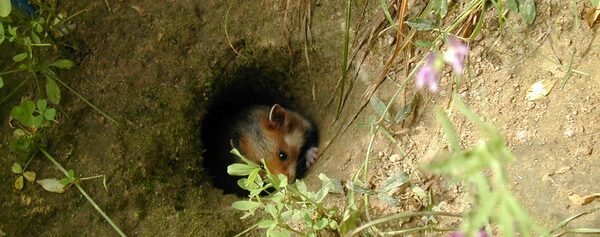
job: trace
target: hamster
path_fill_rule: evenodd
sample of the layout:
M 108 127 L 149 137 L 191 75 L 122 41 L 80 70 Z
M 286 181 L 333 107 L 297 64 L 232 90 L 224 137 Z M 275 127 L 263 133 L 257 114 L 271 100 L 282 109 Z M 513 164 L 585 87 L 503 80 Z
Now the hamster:
M 309 121 L 296 112 L 284 109 L 281 105 L 276 104 L 271 107 L 264 105 L 257 105 L 244 109 L 239 115 L 231 130 L 231 145 L 238 149 L 242 155 L 249 160 L 257 164 L 261 164 L 261 159 L 264 159 L 270 172 L 274 174 L 283 174 L 287 176 L 289 182 L 293 182 L 295 179 L 303 176 L 306 170 L 316 163 L 318 150 L 318 135 L 315 126 Z M 237 162 L 241 162 L 241 159 L 237 158 Z

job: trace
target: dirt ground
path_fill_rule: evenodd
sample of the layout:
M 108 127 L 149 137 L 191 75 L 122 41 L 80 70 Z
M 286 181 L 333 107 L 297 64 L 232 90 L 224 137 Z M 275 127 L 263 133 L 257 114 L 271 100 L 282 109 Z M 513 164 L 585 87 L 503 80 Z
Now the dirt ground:
M 66 56 L 75 60 L 78 67 L 61 73 L 61 78 L 98 107 L 119 121 L 120 125 L 113 124 L 72 94 L 63 93 L 58 123 L 49 133 L 48 148 L 64 166 L 75 171 L 78 176 L 106 175 L 108 190 L 104 189 L 100 180 L 84 181 L 83 186 L 121 229 L 130 236 L 232 236 L 254 223 L 252 219 L 239 221 L 240 214 L 231 207 L 237 196 L 224 194 L 213 186 L 202 164 L 203 155 L 200 127 L 217 88 L 221 87 L 242 68 L 277 71 L 288 83 L 280 91 L 293 100 L 299 110 L 314 120 L 321 130 L 322 155 L 305 179 L 314 188 L 320 183 L 315 174 L 324 173 L 333 178 L 347 180 L 365 158 L 370 128 L 359 125 L 376 113 L 370 105 L 359 113 L 365 90 L 375 82 L 392 49 L 393 38 L 385 33 L 377 37 L 363 65 L 354 60 L 350 72 L 357 75 L 340 119 L 335 122 L 335 103 L 328 103 L 334 94 L 341 67 L 345 1 L 313 1 L 311 7 L 310 36 L 304 34 L 307 1 L 292 2 L 286 11 L 286 1 L 212 1 L 173 0 L 167 1 L 138 0 L 133 1 L 78 1 L 61 6 L 71 12 L 86 9 L 76 20 L 77 28 L 68 39 L 74 47 Z M 471 43 L 465 82 L 458 91 L 464 101 L 477 113 L 496 126 L 517 158 L 508 171 L 512 191 L 539 224 L 549 227 L 574 214 L 598 205 L 598 200 L 586 206 L 574 205 L 568 196 L 598 193 L 600 136 L 600 83 L 600 39 L 597 35 L 598 26 L 591 29 L 580 18 L 587 1 L 580 1 L 575 12 L 571 2 L 537 1 L 537 17 L 532 25 L 526 26 L 516 17 L 509 17 L 508 28 L 500 28 L 493 9 L 484 13 L 485 24 L 481 36 Z M 10 236 L 118 236 L 84 198 L 74 189 L 62 194 L 49 193 L 28 183 L 21 193 L 13 189 L 14 176 L 9 168 L 18 157 L 0 145 L 0 210 L 0 232 Z M 463 189 L 415 168 L 427 163 L 444 143 L 434 114 L 435 108 L 447 106 L 450 96 L 447 76 L 442 79 L 440 94 L 422 92 L 417 111 L 404 126 L 394 126 L 395 139 L 407 153 L 404 157 L 398 147 L 383 136 L 377 136 L 372 151 L 371 184 L 375 186 L 391 175 L 402 171 L 420 176 L 419 184 L 432 190 L 437 200 L 447 203 L 442 210 L 456 212 L 469 206 Z M 375 2 L 355 1 L 350 41 L 370 31 L 380 8 Z M 382 203 L 372 202 L 374 216 L 423 208 L 417 195 L 408 191 L 397 195 L 403 204 L 398 208 L 391 208 Z M 525 99 L 529 86 L 541 79 L 559 81 L 548 97 L 532 102 Z M 478 138 L 477 129 L 460 117 L 453 116 L 463 145 L 473 144 Z M 374 94 L 387 102 L 405 76 L 401 71 L 390 76 Z M 44 158 L 39 156 L 29 166 L 41 178 L 61 177 L 61 173 Z M 600 213 L 578 219 L 575 226 L 598 227 Z M 411 82 L 407 91 L 392 109 L 397 109 L 416 92 Z M 7 144 L 12 136 L 12 129 L 2 125 L 2 144 Z M 358 117 L 345 132 L 335 136 L 358 112 Z M 566 76 L 571 61 L 572 68 L 587 74 Z M 3 106 L 0 111 L 6 115 L 11 108 Z M 420 0 L 410 5 L 418 10 Z

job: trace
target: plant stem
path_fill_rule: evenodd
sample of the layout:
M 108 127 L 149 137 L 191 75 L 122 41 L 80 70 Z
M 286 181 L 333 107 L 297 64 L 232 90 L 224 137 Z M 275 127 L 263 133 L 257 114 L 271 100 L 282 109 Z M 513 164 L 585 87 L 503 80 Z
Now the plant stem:
M 346 0 L 346 7 L 345 26 L 343 51 L 342 70 L 342 76 L 340 86 L 340 97 L 336 113 L 336 120 L 340 116 L 342 109 L 344 105 L 344 96 L 345 92 L 344 91 L 345 83 L 347 79 L 348 62 L 349 46 L 349 38 L 350 24 L 352 8 L 352 0 Z
M 550 234 L 552 234 L 564 227 L 570 222 L 580 217 L 597 211 L 600 210 L 600 207 L 597 207 L 590 209 L 577 214 L 566 219 L 562 221 L 550 231 Z
M 452 231 L 453 230 L 449 230 L 436 228 L 434 226 L 426 225 L 428 226 L 417 227 L 413 228 L 405 229 L 394 231 L 386 232 L 382 233 L 383 236 L 390 235 L 394 236 L 403 235 L 410 233 L 422 231 L 427 230 L 432 230 L 440 232 L 448 231 Z
M 307 196 L 303 194 L 299 191 L 291 186 L 287 186 L 286 189 L 295 195 L 302 196 L 312 204 L 314 205 L 329 218 L 332 219 L 333 217 L 329 215 L 329 210 L 321 205 L 321 204 L 316 202 Z
M 293 228 L 286 224 L 278 224 L 279 227 L 282 228 L 289 230 L 297 234 L 299 234 L 299 236 L 306 236 L 306 234 L 294 229 L 295 228 Z
M 258 223 L 248 228 L 234 236 L 234 237 L 238 237 L 242 236 L 253 229 L 257 227 L 258 227 Z
M 125 237 L 127 236 L 120 230 L 120 229 L 110 218 L 95 202 L 87 193 L 77 182 L 73 182 L 73 183 L 77 188 L 80 192 L 87 200 L 103 217 L 113 228 L 120 236 Z M 50 155 L 44 148 L 40 147 L 38 147 L 39 150 L 67 177 L 69 178 L 70 177 L 67 170 Z
M 24 71 L 24 69 L 16 69 L 14 70 L 3 72 L 0 73 L 0 76 L 3 75 L 14 73 L 22 71 Z
M 48 75 L 58 82 L 77 96 L 87 104 L 102 115 L 107 118 L 112 122 L 117 125 L 121 124 L 113 118 L 107 114 L 105 113 L 90 102 L 81 95 L 74 90 L 61 80 L 54 74 L 54 72 L 47 70 L 45 70 L 46 74 Z
M 20 84 L 13 90 L 1 101 L 0 100 L 0 105 L 7 101 L 9 98 L 13 96 L 15 92 L 22 87 L 28 80 L 29 79 L 26 79 L 22 81 L 21 84 Z
M 392 215 L 377 219 L 358 227 L 348 234 L 345 236 L 348 237 L 353 236 L 359 233 L 363 230 L 372 226 L 373 226 L 391 221 L 404 218 L 418 216 L 434 215 L 441 216 L 447 216 L 460 218 L 462 216 L 459 214 L 457 214 L 445 212 L 423 211 L 418 211 L 420 212 L 408 212 L 400 213 Z

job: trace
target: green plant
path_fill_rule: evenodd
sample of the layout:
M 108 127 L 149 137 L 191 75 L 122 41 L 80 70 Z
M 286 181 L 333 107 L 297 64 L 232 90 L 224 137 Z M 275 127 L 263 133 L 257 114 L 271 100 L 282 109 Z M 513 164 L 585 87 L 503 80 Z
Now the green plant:
M 38 147 L 38 150 L 50 161 L 66 176 L 62 180 L 52 179 L 48 179 L 41 183 L 44 188 L 49 191 L 55 191 L 60 193 L 66 191 L 73 184 L 78 190 L 86 199 L 97 211 L 111 226 L 121 237 L 127 236 L 123 232 L 111 219 L 96 203 L 83 188 L 80 184 L 80 180 L 84 179 L 76 178 L 74 171 L 72 170 L 67 171 L 61 164 L 57 162 L 55 158 L 42 147 Z M 101 176 L 97 176 L 95 177 L 91 177 L 89 178 L 103 177 Z M 106 189 L 106 185 L 104 182 L 105 187 Z
M 264 210 L 268 215 L 262 218 L 253 226 L 237 236 L 241 235 L 255 228 L 266 229 L 266 236 L 289 236 L 294 233 L 304 236 L 316 236 L 321 231 L 335 231 L 339 226 L 340 221 L 338 208 L 332 207 L 326 207 L 323 202 L 329 193 L 342 193 L 342 188 L 340 183 L 322 174 L 318 175 L 322 182 L 321 189 L 317 192 L 309 191 L 303 181 L 299 180 L 293 184 L 288 184 L 287 176 L 271 174 L 265 164 L 259 166 L 248 161 L 236 150 L 231 151 L 246 161 L 246 164 L 234 164 L 229 166 L 227 171 L 230 175 L 247 177 L 239 180 L 238 185 L 249 192 L 249 200 L 238 201 L 232 204 L 234 208 L 246 212 L 242 218 L 246 218 L 255 214 L 258 209 Z M 269 196 L 260 196 L 268 192 Z
M 455 96 L 454 101 L 455 108 L 471 122 L 477 126 L 485 137 L 472 147 L 467 149 L 462 149 L 455 130 L 446 114 L 438 109 L 437 117 L 441 124 L 451 149 L 451 153 L 439 156 L 437 160 L 428 165 L 429 169 L 436 173 L 448 176 L 460 182 L 464 182 L 471 196 L 472 208 L 464 213 L 463 223 L 461 230 L 467 233 L 475 233 L 479 230 L 490 225 L 495 225 L 503 236 L 531 236 L 537 234 L 548 234 L 544 229 L 534 224 L 511 193 L 508 186 L 507 176 L 505 168 L 514 158 L 497 130 L 492 126 L 484 122 L 464 105 L 458 96 Z
M 22 152 L 29 160 L 24 168 L 16 161 L 11 168 L 12 172 L 18 175 L 15 181 L 14 189 L 21 190 L 24 186 L 24 180 L 34 182 L 36 178 L 36 173 L 26 170 L 31 160 L 40 152 L 67 176 L 62 179 L 48 179 L 36 180 L 46 191 L 61 193 L 65 192 L 70 186 L 75 186 L 87 200 L 106 220 L 120 236 L 126 236 L 101 209 L 80 185 L 82 180 L 104 177 L 104 175 L 84 178 L 77 178 L 73 170 L 66 171 L 46 150 L 44 130 L 56 121 L 57 110 L 53 106 L 59 105 L 61 98 L 61 91 L 59 84 L 66 88 L 111 121 L 118 125 L 116 120 L 101 111 L 66 84 L 57 75 L 56 70 L 67 69 L 74 67 L 74 63 L 70 60 L 60 58 L 55 40 L 68 32 L 69 27 L 65 25 L 71 18 L 82 12 L 74 14 L 70 18 L 56 12 L 56 1 L 44 2 L 37 0 L 30 1 L 36 11 L 31 13 L 23 13 L 19 11 L 12 11 L 11 0 L 0 0 L 0 45 L 12 51 L 12 63 L 1 65 L 4 69 L 0 73 L 0 88 L 10 87 L 11 91 L 7 95 L 2 94 L 1 106 L 28 84 L 33 89 L 32 93 L 26 93 L 18 105 L 12 106 L 10 123 L 15 129 L 13 133 L 14 137 L 10 146 L 12 150 Z M 105 178 L 103 183 L 106 190 Z
M 59 105 L 61 98 L 61 89 L 59 84 L 79 97 L 86 103 L 113 122 L 118 124 L 115 120 L 100 110 L 63 82 L 57 75 L 56 70 L 71 69 L 75 65 L 71 60 L 60 58 L 55 41 L 67 30 L 68 21 L 81 12 L 76 13 L 69 17 L 57 12 L 55 2 L 45 3 L 38 0 L 31 2 L 37 11 L 29 16 L 17 11 L 11 11 L 10 1 L 0 4 L 0 12 L 9 12 L 0 18 L 0 43 L 14 52 L 12 56 L 12 63 L 4 65 L 4 69 L 0 72 L 0 88 L 10 85 L 11 91 L 0 99 L 0 106 L 6 102 L 28 84 L 33 90 L 33 95 L 27 96 L 19 105 L 12 107 L 11 116 L 20 124 L 16 126 L 23 131 L 17 132 L 17 139 L 22 144 L 40 142 L 34 139 L 28 142 L 22 140 L 35 138 L 35 134 L 42 133 L 44 128 L 49 127 L 50 122 L 55 122 L 56 110 L 50 105 Z M 26 150 L 31 146 L 20 146 L 20 151 L 32 152 Z M 20 136 L 24 132 L 29 133 L 28 136 Z
M 24 186 L 24 180 L 26 180 L 32 183 L 35 181 L 36 177 L 36 173 L 31 171 L 26 171 L 26 169 L 29 163 L 23 168 L 19 163 L 13 163 L 11 170 L 14 173 L 18 175 L 19 176 L 15 179 L 14 188 L 18 190 L 22 190 Z

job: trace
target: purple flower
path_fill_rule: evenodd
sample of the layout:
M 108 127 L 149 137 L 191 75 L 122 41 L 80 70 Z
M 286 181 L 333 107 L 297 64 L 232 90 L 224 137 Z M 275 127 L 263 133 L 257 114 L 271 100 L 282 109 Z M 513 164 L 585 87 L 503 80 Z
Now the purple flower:
M 465 234 L 463 232 L 457 231 L 453 231 L 455 232 L 451 232 L 449 235 L 449 237 L 465 237 Z
M 450 233 L 449 237 L 464 237 L 467 235 L 463 232 L 459 231 L 455 231 L 455 232 Z M 475 235 L 475 237 L 489 237 L 489 236 L 486 231 L 482 230 L 479 230 Z
M 448 48 L 445 52 L 443 56 L 444 61 L 452 65 L 455 74 L 462 75 L 464 67 L 464 61 L 469 52 L 468 46 L 462 41 L 455 37 L 449 37 L 447 42 Z
M 430 91 L 435 92 L 438 90 L 438 71 L 434 65 L 437 58 L 435 54 L 431 53 L 428 56 L 427 62 L 421 66 L 417 73 L 416 78 L 416 84 L 417 88 L 421 89 L 426 85 Z

